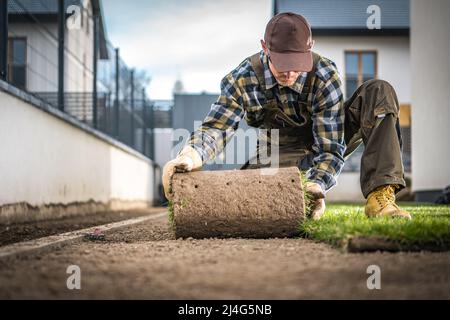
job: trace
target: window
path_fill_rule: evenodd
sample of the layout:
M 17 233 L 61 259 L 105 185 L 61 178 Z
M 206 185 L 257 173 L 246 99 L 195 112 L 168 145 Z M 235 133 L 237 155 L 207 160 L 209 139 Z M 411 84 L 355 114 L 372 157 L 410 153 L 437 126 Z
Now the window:
M 27 77 L 26 78 L 27 62 L 27 44 L 25 38 L 10 38 L 8 48 L 8 81 L 12 84 L 22 89 L 26 89 Z
M 346 92 L 346 98 L 350 98 L 351 96 L 362 83 L 368 80 L 373 79 L 377 77 L 377 55 L 376 51 L 345 51 L 345 70 Z

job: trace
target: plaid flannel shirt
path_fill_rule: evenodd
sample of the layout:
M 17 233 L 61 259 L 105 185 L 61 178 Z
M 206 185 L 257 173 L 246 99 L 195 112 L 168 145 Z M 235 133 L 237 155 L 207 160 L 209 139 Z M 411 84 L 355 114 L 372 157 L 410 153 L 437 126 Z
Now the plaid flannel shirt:
M 328 190 L 336 184 L 336 180 L 344 164 L 343 154 L 345 150 L 344 133 L 344 117 L 343 96 L 341 88 L 341 81 L 336 66 L 332 61 L 322 57 L 316 68 L 316 80 L 313 85 L 312 102 L 308 107 L 312 118 L 314 142 L 312 149 L 313 153 L 313 160 L 310 169 L 307 174 L 308 179 L 318 183 L 324 190 Z M 231 138 L 239 123 L 245 116 L 246 112 L 255 108 L 261 108 L 265 103 L 265 95 L 260 89 L 258 81 L 251 65 L 250 59 L 246 59 L 235 69 L 225 76 L 221 82 L 221 93 L 218 99 L 211 107 L 210 111 L 199 128 L 192 134 L 188 144 L 198 151 L 204 162 L 212 160 L 223 151 L 227 141 Z M 270 70 L 267 57 L 262 50 L 260 56 L 263 62 L 266 90 L 273 90 L 278 101 L 287 101 L 286 107 L 282 110 L 295 121 L 299 121 L 293 102 L 297 101 L 301 92 L 306 79 L 307 73 L 302 73 L 291 87 L 283 87 L 279 85 Z

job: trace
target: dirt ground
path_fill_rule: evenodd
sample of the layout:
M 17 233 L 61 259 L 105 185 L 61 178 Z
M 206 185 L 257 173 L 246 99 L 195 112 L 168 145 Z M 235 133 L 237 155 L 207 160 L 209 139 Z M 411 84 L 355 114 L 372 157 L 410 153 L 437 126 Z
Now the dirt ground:
M 303 239 L 281 239 L 259 240 L 239 239 L 175 240 L 169 231 L 167 218 L 160 218 L 119 230 L 107 235 L 105 242 L 91 242 L 81 241 L 40 254 L 0 261 L 0 299 L 30 298 L 35 299 L 82 299 L 86 298 L 143 299 L 304 299 L 343 298 L 374 299 L 378 298 L 411 299 L 450 299 L 450 252 L 436 253 L 427 252 L 413 253 L 382 253 L 348 254 L 326 245 Z M 70 275 L 66 273 L 68 265 L 78 265 L 81 270 L 81 290 L 69 290 L 65 284 Z M 372 264 L 381 268 L 381 290 L 371 290 L 367 289 L 367 268 Z
M 160 212 L 164 208 L 151 208 L 151 209 L 114 212 L 100 212 L 93 214 L 52 220 L 48 220 L 36 222 L 6 225 L 0 225 L 0 246 L 22 241 L 26 241 L 57 234 L 104 224 L 147 215 L 153 212 Z

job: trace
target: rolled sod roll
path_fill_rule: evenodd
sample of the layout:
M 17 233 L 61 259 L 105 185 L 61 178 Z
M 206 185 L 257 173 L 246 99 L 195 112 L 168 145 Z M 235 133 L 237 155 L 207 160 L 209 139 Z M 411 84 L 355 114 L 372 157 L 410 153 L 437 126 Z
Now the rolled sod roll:
M 288 168 L 244 170 L 214 171 L 201 171 L 186 173 L 178 173 L 173 176 L 172 185 L 173 196 L 170 209 L 170 217 L 176 238 L 208 238 L 213 237 L 224 238 L 231 237 L 254 238 L 289 237 L 298 235 L 299 225 L 305 217 L 305 205 L 300 173 L 297 167 Z

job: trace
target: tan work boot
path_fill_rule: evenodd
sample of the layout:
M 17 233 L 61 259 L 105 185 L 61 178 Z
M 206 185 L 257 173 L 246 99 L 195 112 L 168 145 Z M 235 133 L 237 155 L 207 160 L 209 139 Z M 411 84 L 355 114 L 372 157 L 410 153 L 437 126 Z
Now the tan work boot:
M 411 215 L 407 212 L 399 208 L 395 202 L 395 195 L 396 185 L 386 185 L 377 188 L 369 194 L 365 208 L 365 212 L 366 216 L 371 217 L 379 217 L 383 216 L 396 217 L 402 218 L 411 219 Z

